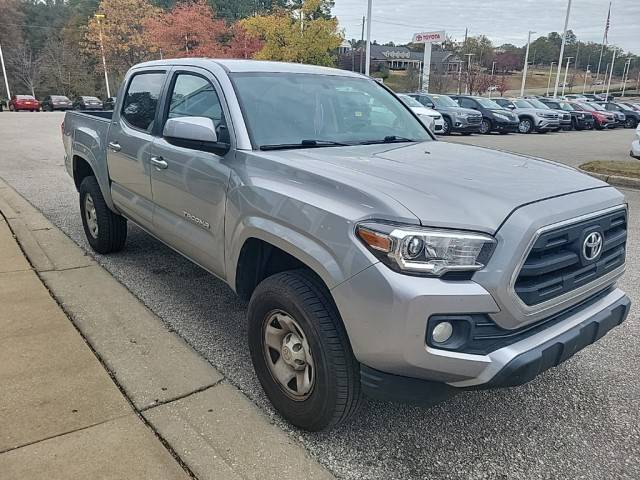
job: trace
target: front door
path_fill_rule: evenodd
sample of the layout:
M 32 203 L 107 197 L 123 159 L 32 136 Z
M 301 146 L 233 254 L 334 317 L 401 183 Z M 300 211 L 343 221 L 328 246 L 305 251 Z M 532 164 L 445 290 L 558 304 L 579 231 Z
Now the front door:
M 165 71 L 145 71 L 132 75 L 129 79 L 123 98 L 122 106 L 119 112 L 114 112 L 110 128 L 107 149 L 107 160 L 112 187 L 112 196 L 115 204 L 124 214 L 148 229 L 152 224 L 153 207 L 149 165 L 154 138 L 152 134 L 160 96 L 167 75 Z
M 154 143 L 151 173 L 151 187 L 155 206 L 153 220 L 155 233 L 164 241 L 221 278 L 225 278 L 224 259 L 224 222 L 227 188 L 229 181 L 230 169 L 228 163 L 233 154 L 220 155 L 210 152 L 181 147 L 170 143 L 159 134 Z M 167 96 L 167 103 L 159 131 L 163 130 L 166 119 L 189 116 L 212 118 L 221 141 L 231 143 L 225 110 L 218 84 L 209 72 L 195 68 L 181 68 L 173 72 Z

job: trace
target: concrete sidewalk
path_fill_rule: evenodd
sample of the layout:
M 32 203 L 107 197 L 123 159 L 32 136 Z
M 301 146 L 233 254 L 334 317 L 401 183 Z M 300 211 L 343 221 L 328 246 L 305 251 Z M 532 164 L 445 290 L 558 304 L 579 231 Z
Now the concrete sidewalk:
M 0 218 L 0 476 L 3 480 L 20 479 L 150 478 L 165 479 L 188 479 L 188 475 L 136 413 L 111 379 L 89 347 L 44 286 L 23 255 L 4 219 Z
M 9 186 L 0 179 L 0 480 L 79 479 L 257 479 L 333 479 L 332 475 L 306 452 L 298 442 L 278 428 L 249 400 L 147 308 L 142 303 Z

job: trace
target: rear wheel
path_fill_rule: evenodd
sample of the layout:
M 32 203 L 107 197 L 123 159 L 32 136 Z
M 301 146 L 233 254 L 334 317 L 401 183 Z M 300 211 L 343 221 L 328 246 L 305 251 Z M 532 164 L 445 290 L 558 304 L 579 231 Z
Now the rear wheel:
M 258 378 L 268 398 L 281 415 L 297 427 L 312 431 L 317 431 L 334 426 L 346 420 L 356 411 L 361 399 L 359 375 L 359 365 L 355 359 L 342 321 L 326 287 L 310 272 L 303 270 L 292 270 L 271 276 L 259 284 L 252 296 L 248 311 L 248 339 L 252 361 Z
M 86 237 L 92 249 L 101 254 L 116 252 L 123 248 L 127 237 L 127 223 L 126 219 L 110 210 L 105 201 L 99 186 L 95 177 L 89 176 L 84 179 L 79 187 L 80 199 L 80 207 L 83 225 Z

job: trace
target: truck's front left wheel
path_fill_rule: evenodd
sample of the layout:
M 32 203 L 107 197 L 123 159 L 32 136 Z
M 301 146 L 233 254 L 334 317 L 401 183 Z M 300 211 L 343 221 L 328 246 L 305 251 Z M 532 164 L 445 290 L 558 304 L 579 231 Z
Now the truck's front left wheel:
M 80 199 L 80 207 L 83 225 L 86 237 L 92 249 L 98 253 L 105 254 L 120 251 L 124 246 L 127 235 L 127 223 L 126 219 L 110 210 L 105 201 L 95 176 L 88 176 L 82 182 L 79 189 Z
M 353 355 L 347 335 L 337 310 L 325 286 L 312 273 L 302 270 L 294 270 L 273 275 L 259 284 L 252 296 L 248 311 L 248 331 L 250 352 L 255 370 L 262 387 L 273 405 L 290 423 L 302 429 L 317 431 L 334 426 L 346 420 L 356 411 L 360 400 L 359 366 Z

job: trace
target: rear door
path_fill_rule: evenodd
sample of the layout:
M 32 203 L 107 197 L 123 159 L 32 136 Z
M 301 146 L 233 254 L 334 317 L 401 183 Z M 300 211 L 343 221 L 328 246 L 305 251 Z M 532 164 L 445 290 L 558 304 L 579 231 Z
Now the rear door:
M 112 181 L 112 196 L 115 204 L 126 215 L 144 227 L 151 228 L 153 219 L 153 206 L 150 175 L 150 160 L 153 143 L 153 132 L 158 112 L 158 106 L 167 76 L 167 70 L 145 70 L 133 73 L 127 80 L 122 102 L 117 112 L 113 115 L 107 142 L 107 159 L 110 177 Z
M 193 67 L 177 67 L 172 73 L 165 98 L 162 117 L 154 145 L 154 164 L 151 170 L 151 183 L 155 207 L 153 219 L 154 226 L 153 231 L 164 241 L 221 278 L 225 278 L 224 259 L 224 221 L 227 189 L 230 173 L 229 162 L 233 155 L 233 139 L 228 110 L 218 82 L 209 71 Z M 220 141 L 232 145 L 228 153 L 201 150 L 175 145 L 163 138 L 162 133 L 166 119 L 180 117 L 206 117 L 213 120 Z

